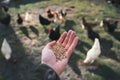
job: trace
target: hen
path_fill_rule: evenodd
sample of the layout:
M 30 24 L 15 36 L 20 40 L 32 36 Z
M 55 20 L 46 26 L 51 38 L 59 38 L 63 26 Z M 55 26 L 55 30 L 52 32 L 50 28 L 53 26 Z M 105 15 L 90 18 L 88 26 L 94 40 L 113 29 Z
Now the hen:
M 6 60 L 9 60 L 11 57 L 12 50 L 9 44 L 5 38 L 2 44 L 1 51 Z
M 31 22 L 32 18 L 31 13 L 30 12 L 26 12 L 25 15 L 25 21 L 29 23 Z
M 67 14 L 68 13 L 63 10 L 60 10 L 60 13 L 62 17 L 66 17 Z
M 23 19 L 19 13 L 17 15 L 18 18 L 17 21 L 18 24 L 22 24 L 23 23 Z
M 107 20 L 103 19 L 100 24 L 101 27 L 105 27 L 103 28 L 110 33 L 113 33 L 117 27 L 119 21 L 115 20 L 116 21 L 111 20 Z
M 94 27 L 98 25 L 98 23 L 91 23 L 86 21 L 85 17 L 82 17 L 82 19 L 81 23 L 82 29 L 85 29 L 85 25 L 86 26 Z
M 54 21 L 50 20 L 49 20 L 40 15 L 39 16 L 39 22 L 43 25 L 48 25 L 52 23 Z
M 59 25 L 65 22 L 66 20 L 66 18 L 62 16 L 62 15 L 57 12 L 55 12 L 54 15 L 54 23 Z
M 87 53 L 86 59 L 81 63 L 84 64 L 95 62 L 93 61 L 96 60 L 101 53 L 101 49 L 99 39 L 97 38 L 96 37 L 94 43 L 92 47 Z
M 60 36 L 60 26 L 57 26 L 57 27 L 53 29 L 51 28 L 49 28 L 49 38 L 52 40 L 58 40 Z
M 88 37 L 89 38 L 94 41 L 95 37 L 96 38 L 100 39 L 100 37 L 98 33 L 94 31 L 93 30 L 91 27 L 92 26 L 87 26 L 89 25 L 85 26 L 85 30 Z
M 47 11 L 47 17 L 49 18 L 53 18 L 54 16 L 54 12 L 52 12 L 49 8 Z

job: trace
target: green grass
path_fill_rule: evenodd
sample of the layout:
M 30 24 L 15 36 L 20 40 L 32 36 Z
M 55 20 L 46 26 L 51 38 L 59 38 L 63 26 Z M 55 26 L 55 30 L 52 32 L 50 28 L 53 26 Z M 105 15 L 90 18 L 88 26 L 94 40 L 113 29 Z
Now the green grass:
M 87 21 L 94 22 L 97 18 L 97 22 L 99 22 L 104 18 L 109 17 L 114 18 L 118 18 L 119 14 L 117 9 L 113 6 L 105 4 L 107 3 L 102 3 L 86 0 L 60 0 L 44 1 L 40 1 L 34 0 L 36 1 L 28 0 L 17 0 L 11 2 L 9 13 L 11 14 L 12 18 L 11 27 L 7 28 L 6 30 L 3 26 L 1 27 L 0 25 L 0 48 L 4 37 L 8 38 L 8 41 L 13 49 L 13 54 L 12 58 L 18 58 L 18 63 L 16 67 L 12 64 L 7 64 L 4 59 L 3 56 L 0 56 L 0 66 L 0 76 L 0 80 L 4 80 L 4 78 L 7 80 L 11 80 L 16 78 L 19 76 L 24 76 L 21 78 L 17 80 L 31 80 L 30 78 L 33 76 L 27 77 L 30 75 L 35 75 L 32 72 L 31 68 L 27 67 L 29 66 L 33 67 L 32 69 L 34 70 L 34 67 L 40 63 L 41 51 L 43 46 L 50 41 L 47 35 L 44 31 L 44 27 L 39 24 L 38 24 L 34 27 L 37 28 L 39 32 L 39 37 L 33 37 L 35 38 L 33 39 L 38 41 L 34 44 L 36 45 L 26 44 L 24 41 L 25 36 L 20 30 L 16 23 L 16 14 L 19 13 L 24 13 L 28 11 L 32 12 L 37 11 L 40 13 L 42 13 L 38 11 L 43 8 L 45 8 L 52 5 L 57 5 L 63 9 L 66 5 L 68 9 L 71 6 L 76 6 L 73 10 L 73 14 L 75 14 L 71 17 L 67 17 L 66 28 L 62 27 L 61 33 L 65 31 L 65 29 L 67 30 L 72 29 L 76 31 L 76 34 L 79 38 L 80 39 L 78 44 L 74 52 L 77 56 L 73 56 L 76 63 L 80 64 L 79 68 L 81 69 L 81 61 L 83 61 L 85 57 L 87 52 L 91 47 L 93 44 L 93 42 L 85 36 L 84 31 L 81 27 L 80 25 L 81 17 L 84 16 L 86 17 Z M 102 43 L 104 49 L 100 57 L 96 62 L 91 65 L 87 65 L 89 66 L 83 68 L 88 68 L 86 71 L 86 74 L 82 75 L 80 78 L 84 76 L 86 80 L 111 80 L 114 78 L 115 80 L 119 80 L 120 72 L 120 46 L 120 36 L 119 38 L 120 30 L 120 26 L 119 24 L 118 28 L 113 36 L 104 31 L 104 29 L 99 27 L 99 26 L 93 29 L 99 33 L 102 39 L 104 39 Z M 2 74 L 3 70 L 7 65 L 11 68 L 7 67 L 9 71 L 11 71 L 11 69 L 15 69 L 18 71 L 9 72 Z M 28 33 L 32 34 L 31 30 L 27 27 L 28 31 Z M 88 69 L 90 68 L 88 67 L 92 67 L 94 66 L 97 68 Z M 15 74 L 15 76 L 10 77 L 10 74 Z M 52 24 L 50 26 L 54 27 L 56 25 Z M 22 74 L 16 74 L 16 72 L 20 72 Z M 68 77 L 66 76 L 62 76 L 63 78 Z M 26 72 L 24 73 L 24 69 L 26 69 Z M 27 73 L 27 75 L 23 75 L 26 73 Z M 5 75 L 3 76 L 1 78 L 1 75 Z M 18 68 L 18 69 L 15 68 L 19 67 Z M 66 72 L 62 73 L 65 74 L 65 73 Z

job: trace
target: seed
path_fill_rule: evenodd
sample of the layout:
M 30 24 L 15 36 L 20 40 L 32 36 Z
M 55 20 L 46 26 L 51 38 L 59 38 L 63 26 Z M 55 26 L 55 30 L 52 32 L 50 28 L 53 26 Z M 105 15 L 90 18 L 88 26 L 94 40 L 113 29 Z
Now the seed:
M 57 43 L 51 48 L 54 53 L 56 57 L 57 62 L 58 61 L 61 60 L 65 58 L 65 54 L 66 50 L 65 49 L 61 44 Z

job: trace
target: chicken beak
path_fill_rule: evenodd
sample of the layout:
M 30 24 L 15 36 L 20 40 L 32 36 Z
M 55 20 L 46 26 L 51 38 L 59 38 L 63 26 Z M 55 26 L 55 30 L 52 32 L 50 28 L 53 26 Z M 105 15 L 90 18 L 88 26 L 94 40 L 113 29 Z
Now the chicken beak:
M 86 64 L 83 60 L 82 65 L 86 65 L 87 63 Z

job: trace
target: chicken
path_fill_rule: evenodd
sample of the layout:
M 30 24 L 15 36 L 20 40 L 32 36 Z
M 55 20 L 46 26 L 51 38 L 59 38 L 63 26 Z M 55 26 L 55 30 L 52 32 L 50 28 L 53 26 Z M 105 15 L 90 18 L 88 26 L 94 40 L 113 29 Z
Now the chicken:
M 23 22 L 23 19 L 19 13 L 17 14 L 18 20 L 17 18 L 17 22 L 20 26 Z
M 9 44 L 5 38 L 2 44 L 1 51 L 6 60 L 9 60 L 11 57 L 12 50 Z
M 49 18 L 53 18 L 54 16 L 54 12 L 52 12 L 49 8 L 47 11 L 47 17 Z
M 0 23 L 4 24 L 5 25 L 9 25 L 11 20 L 11 16 L 6 12 L 4 8 L 0 6 Z
M 49 28 L 49 38 L 52 40 L 58 40 L 60 36 L 60 26 L 57 26 L 57 27 L 53 29 Z
M 67 14 L 68 13 L 63 10 L 60 10 L 60 13 L 62 17 L 66 17 Z
M 54 15 L 55 19 L 54 17 L 54 23 L 59 25 L 65 22 L 66 21 L 65 17 L 64 17 L 60 14 L 57 12 L 55 12 Z
M 96 60 L 101 53 L 101 49 L 99 39 L 97 38 L 96 37 L 94 43 L 92 47 L 87 53 L 87 55 L 85 59 L 82 63 L 83 64 L 91 63 L 95 61 L 93 60 Z
M 29 23 L 31 22 L 32 18 L 31 14 L 29 13 L 31 12 L 26 12 L 25 15 L 25 21 Z
M 108 4 L 109 3 L 115 5 L 117 7 L 119 7 L 120 3 L 120 1 L 118 0 L 106 0 Z
M 52 23 L 54 21 L 44 18 L 43 16 L 39 15 L 39 22 L 43 25 L 48 25 Z
M 116 21 L 103 19 L 100 24 L 101 27 L 105 27 L 103 28 L 110 33 L 113 33 L 117 27 L 119 21 L 115 20 Z
M 85 26 L 85 30 L 88 37 L 89 38 L 94 41 L 95 37 L 96 38 L 100 39 L 100 37 L 98 33 L 94 31 L 93 30 L 91 27 L 92 26 L 87 26 L 89 25 Z
M 81 23 L 82 29 L 85 29 L 85 26 L 89 26 L 94 27 L 98 25 L 98 23 L 91 23 L 86 21 L 85 17 L 82 17 L 82 22 Z

